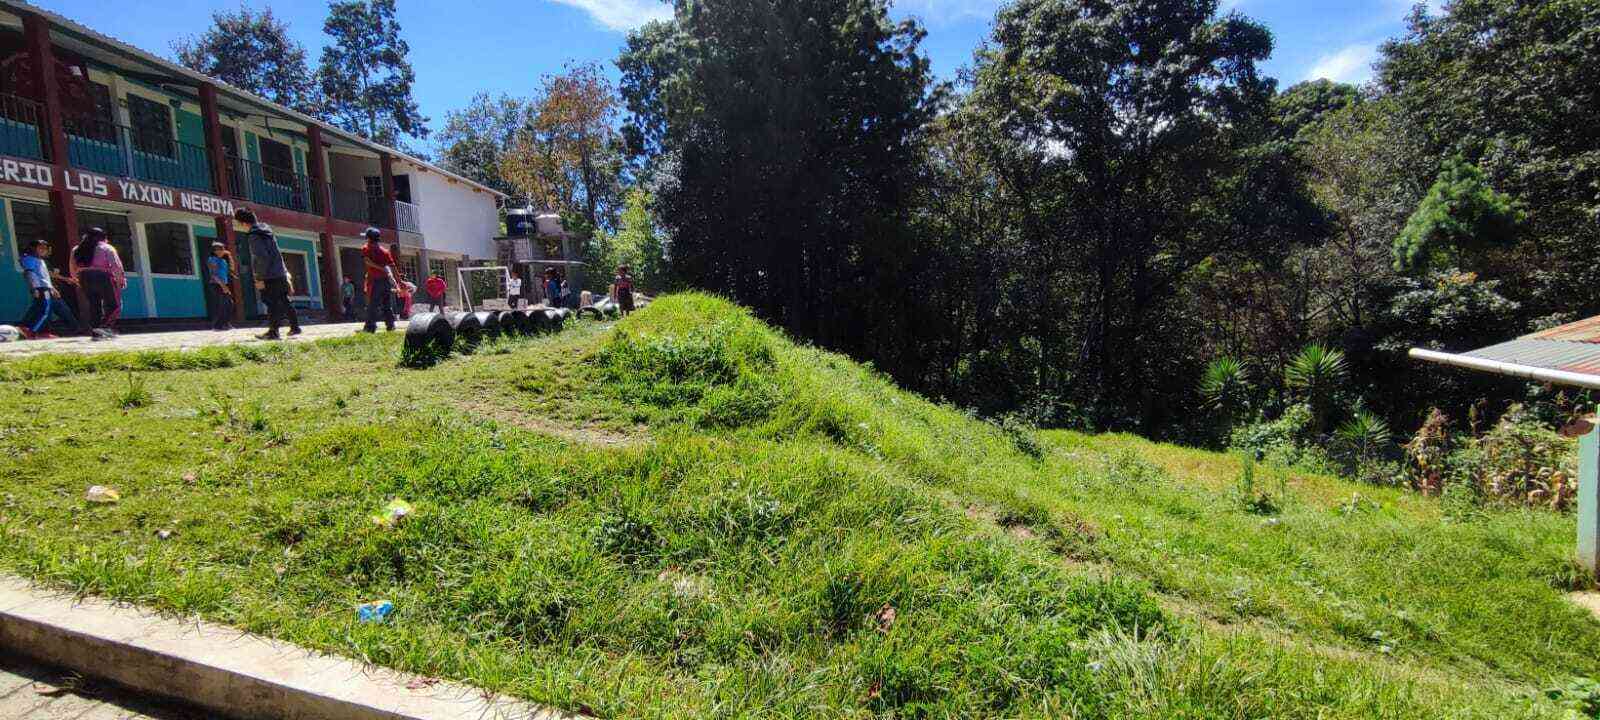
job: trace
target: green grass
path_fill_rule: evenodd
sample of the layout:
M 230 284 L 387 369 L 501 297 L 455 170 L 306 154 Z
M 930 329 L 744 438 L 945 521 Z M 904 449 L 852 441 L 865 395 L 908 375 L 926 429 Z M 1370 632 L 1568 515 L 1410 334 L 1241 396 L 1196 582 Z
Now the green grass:
M 1600 623 L 1564 598 L 1569 589 L 1593 584 L 1569 562 L 1572 518 L 1526 509 L 1463 512 L 1414 495 L 1257 466 L 1246 499 L 1236 458 L 1139 440 L 995 426 L 920 399 L 844 358 L 791 343 L 722 300 L 692 295 L 668 297 L 617 325 L 582 323 L 555 337 L 497 342 L 420 370 L 400 367 L 398 336 L 318 343 L 245 361 L 34 358 L 0 366 L 0 519 L 0 569 L 58 586 L 209 618 L 379 664 L 458 679 L 601 717 L 894 717 L 1289 718 L 1560 717 L 1554 708 L 1527 700 L 1539 688 L 1600 676 Z M 415 516 L 388 530 L 368 519 L 397 496 L 415 505 Z M 357 624 L 355 605 L 389 599 L 398 609 L 387 625 Z M 119 488 L 120 504 L 89 507 L 81 497 L 92 483 Z M 145 398 L 127 404 L 132 368 Z

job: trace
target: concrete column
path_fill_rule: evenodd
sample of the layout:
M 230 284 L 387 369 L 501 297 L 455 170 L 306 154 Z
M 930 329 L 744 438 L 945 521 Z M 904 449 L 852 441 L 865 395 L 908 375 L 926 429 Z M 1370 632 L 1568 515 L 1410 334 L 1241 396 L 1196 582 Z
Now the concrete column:
M 216 88 L 212 83 L 204 83 L 198 88 L 207 152 L 209 157 L 214 189 L 219 196 L 227 199 L 232 193 L 227 172 L 230 161 L 227 157 L 222 134 L 223 130 L 218 110 Z M 237 242 L 232 217 L 217 216 L 215 220 L 218 239 L 234 257 L 231 287 L 234 298 L 234 322 L 243 322 L 245 315 L 242 289 L 240 282 Z
M 1600 576 L 1600 421 L 1579 439 L 1579 487 L 1578 491 L 1577 548 L 1578 560 L 1583 567 Z
M 32 61 L 32 80 L 41 93 L 39 100 L 44 108 L 43 120 L 47 150 L 56 175 L 52 188 L 48 192 L 52 223 L 57 236 L 52 239 L 52 267 L 63 272 L 67 270 L 72 247 L 80 239 L 76 214 L 75 197 L 65 186 L 66 174 L 69 170 L 68 142 L 64 126 L 64 119 L 55 69 L 56 64 L 47 19 L 33 13 L 22 13 L 25 42 Z
M 339 288 L 341 284 L 337 268 L 337 249 L 332 231 L 333 213 L 330 180 L 323 151 L 322 131 L 320 125 L 308 124 L 306 129 L 310 150 L 308 157 L 315 195 L 318 199 L 324 226 L 323 230 L 319 235 L 321 261 L 319 265 L 321 277 L 322 299 L 326 315 L 330 321 L 342 320 L 342 308 Z

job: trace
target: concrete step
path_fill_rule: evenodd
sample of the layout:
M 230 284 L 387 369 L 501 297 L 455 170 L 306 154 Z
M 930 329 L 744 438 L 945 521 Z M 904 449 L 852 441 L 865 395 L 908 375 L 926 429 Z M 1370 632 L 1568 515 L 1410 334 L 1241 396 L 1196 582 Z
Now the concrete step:
M 236 720 L 550 720 L 571 716 L 452 682 L 416 682 L 423 678 L 360 664 L 206 622 L 167 618 L 136 608 L 42 591 L 14 578 L 0 578 L 0 654 L 24 657 L 148 695 L 175 699 Z

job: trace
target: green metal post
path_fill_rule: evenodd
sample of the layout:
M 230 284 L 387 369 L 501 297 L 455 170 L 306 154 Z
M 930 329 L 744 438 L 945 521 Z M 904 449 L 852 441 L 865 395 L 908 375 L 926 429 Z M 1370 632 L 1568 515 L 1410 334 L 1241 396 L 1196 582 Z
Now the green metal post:
M 1577 531 L 1577 553 L 1580 564 L 1600 576 L 1600 421 L 1581 437 L 1579 447 L 1579 487 Z

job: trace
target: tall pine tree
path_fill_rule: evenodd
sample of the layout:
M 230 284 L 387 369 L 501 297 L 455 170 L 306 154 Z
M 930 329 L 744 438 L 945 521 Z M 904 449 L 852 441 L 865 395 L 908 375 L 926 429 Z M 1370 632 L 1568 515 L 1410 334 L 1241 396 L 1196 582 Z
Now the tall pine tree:
M 322 99 L 322 115 L 344 128 L 386 145 L 397 146 L 403 137 L 425 139 L 429 131 L 411 92 L 416 75 L 408 59 L 409 46 L 401 37 L 393 0 L 346 0 L 332 3 L 323 29 L 333 42 L 323 49 L 318 75 Z

